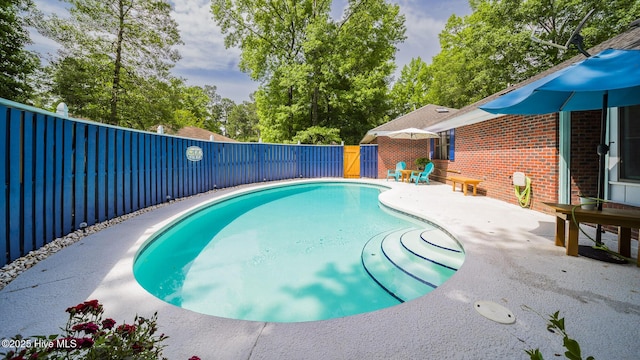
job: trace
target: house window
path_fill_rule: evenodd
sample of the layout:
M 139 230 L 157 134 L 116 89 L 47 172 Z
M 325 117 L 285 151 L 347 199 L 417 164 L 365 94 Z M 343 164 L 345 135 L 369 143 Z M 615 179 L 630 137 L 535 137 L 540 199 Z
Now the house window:
M 451 130 L 439 132 L 440 137 L 434 140 L 434 149 L 433 158 L 443 160 L 450 160 L 450 152 L 452 143 L 451 140 Z
M 636 182 L 640 182 L 640 156 L 637 155 L 640 151 L 640 105 L 635 106 L 625 107 L 620 109 L 620 178 L 623 181 Z

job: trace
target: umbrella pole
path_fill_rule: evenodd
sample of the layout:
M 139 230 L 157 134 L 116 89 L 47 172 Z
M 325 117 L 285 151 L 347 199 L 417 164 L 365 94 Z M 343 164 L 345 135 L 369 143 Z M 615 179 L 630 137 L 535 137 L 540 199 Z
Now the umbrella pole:
M 608 95 L 606 92 L 603 96 L 603 104 L 601 122 L 601 131 L 600 144 L 598 145 L 597 152 L 599 156 L 599 168 L 597 206 L 598 210 L 602 210 L 602 200 L 604 197 L 605 161 L 605 157 L 610 147 L 606 143 L 606 125 L 608 105 Z M 579 255 L 602 261 L 621 264 L 626 262 L 625 260 L 613 255 L 609 252 L 604 250 L 600 247 L 602 244 L 601 225 L 598 223 L 596 233 L 596 247 L 580 245 L 578 251 Z
M 606 91 L 603 97 L 603 104 L 602 108 L 601 121 L 600 144 L 598 145 L 597 152 L 599 156 L 599 160 L 597 200 L 597 209 L 601 211 L 603 202 L 600 200 L 604 198 L 604 192 L 605 186 L 604 182 L 605 178 L 605 159 L 607 152 L 608 154 L 609 147 L 607 143 L 606 131 L 606 127 L 608 108 L 608 94 Z M 598 223 L 597 227 L 596 238 L 596 245 L 600 246 L 602 242 L 601 231 L 602 226 Z

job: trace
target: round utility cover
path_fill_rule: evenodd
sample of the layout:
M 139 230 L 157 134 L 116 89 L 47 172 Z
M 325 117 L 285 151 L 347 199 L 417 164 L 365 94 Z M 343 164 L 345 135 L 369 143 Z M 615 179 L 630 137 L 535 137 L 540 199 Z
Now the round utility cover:
M 483 316 L 491 320 L 504 324 L 511 324 L 515 322 L 515 317 L 513 313 L 508 309 L 494 302 L 490 301 L 478 301 L 474 303 L 474 308 Z

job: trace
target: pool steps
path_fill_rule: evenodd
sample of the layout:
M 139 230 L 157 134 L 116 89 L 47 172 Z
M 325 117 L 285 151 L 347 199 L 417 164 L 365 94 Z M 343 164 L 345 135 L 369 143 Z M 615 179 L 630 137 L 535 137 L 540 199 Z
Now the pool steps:
M 464 252 L 458 243 L 446 234 L 438 229 L 400 229 L 381 233 L 371 238 L 364 247 L 361 255 L 364 268 L 377 283 L 400 301 L 407 301 L 424 295 L 431 291 L 448 279 L 462 264 L 464 260 Z
M 428 230 L 416 230 L 420 233 L 416 236 L 415 231 L 410 231 L 403 234 L 400 240 L 404 249 L 421 258 L 432 262 L 438 265 L 454 270 L 458 270 L 464 261 L 464 256 L 460 247 L 457 243 L 446 234 L 437 229 L 432 229 Z

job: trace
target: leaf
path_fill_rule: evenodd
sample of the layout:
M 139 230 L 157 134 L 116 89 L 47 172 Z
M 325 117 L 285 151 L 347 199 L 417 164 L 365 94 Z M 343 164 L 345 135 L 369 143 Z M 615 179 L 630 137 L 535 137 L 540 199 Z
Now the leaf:
M 582 360 L 580 347 L 577 341 L 574 340 L 567 337 L 565 337 L 563 342 L 564 346 L 567 350 L 564 355 L 569 359 L 574 360 Z
M 94 0 L 68 0 L 70 16 L 64 18 L 53 16 L 43 20 L 39 27 L 50 38 L 60 44 L 59 57 L 47 67 L 53 75 L 51 87 L 52 96 L 66 103 L 74 116 L 82 117 L 96 121 L 148 130 L 149 122 L 156 124 L 171 118 L 173 94 L 161 91 L 168 88 L 169 71 L 180 57 L 174 46 L 181 44 L 177 24 L 171 15 L 171 5 L 165 1 L 146 0 L 109 2 Z M 118 4 L 128 7 L 128 11 L 114 11 Z
M 525 351 L 530 357 L 531 360 L 544 360 L 542 355 L 539 350 L 540 349 L 531 349 Z
M 538 38 L 563 45 L 589 9 L 595 9 L 597 14 L 586 23 L 582 33 L 590 47 L 623 32 L 625 24 L 640 17 L 640 8 L 634 0 L 614 0 L 603 2 L 599 0 L 564 1 L 530 0 L 526 1 L 472 1 L 473 13 L 464 17 L 451 16 L 444 29 L 439 35 L 441 52 L 433 58 L 431 68 L 434 77 L 429 87 L 430 103 L 459 108 L 503 90 L 510 84 L 516 84 L 538 73 L 575 55 L 576 50 L 562 51 L 552 46 L 545 46 L 532 42 L 530 38 L 532 27 L 540 24 Z
M 358 143 L 365 132 L 385 121 L 390 105 L 387 96 L 390 79 L 394 70 L 393 60 L 397 44 L 405 39 L 404 16 L 400 14 L 399 6 L 383 0 L 368 0 L 365 7 L 362 2 L 348 2 L 343 16 L 337 22 L 331 15 L 331 1 L 299 0 L 293 7 L 290 0 L 272 0 L 267 8 L 259 2 L 246 0 L 213 0 L 211 4 L 214 19 L 225 35 L 225 44 L 239 47 L 242 51 L 240 68 L 262 84 L 256 96 L 256 111 L 259 116 L 260 137 L 267 142 L 290 142 L 297 135 L 305 137 L 305 142 L 335 142 L 335 136 L 332 140 L 316 139 L 304 132 L 308 130 L 313 133 L 317 128 L 338 129 L 340 139 L 348 143 Z M 234 120 L 241 114 L 235 114 L 229 128 L 232 136 L 246 131 Z

